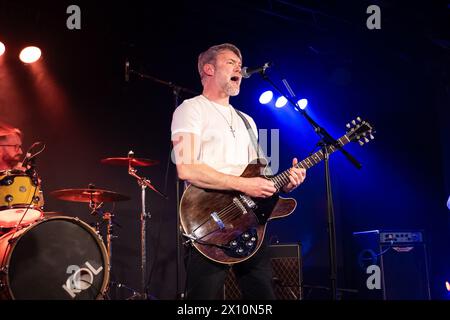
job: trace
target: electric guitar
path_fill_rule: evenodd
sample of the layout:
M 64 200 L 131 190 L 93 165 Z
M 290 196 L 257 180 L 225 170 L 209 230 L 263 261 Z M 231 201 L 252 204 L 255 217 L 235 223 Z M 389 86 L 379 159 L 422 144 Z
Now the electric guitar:
M 294 198 L 283 198 L 279 196 L 278 192 L 268 198 L 254 198 L 235 191 L 227 191 L 204 189 L 191 185 L 185 190 L 180 203 L 180 219 L 183 235 L 190 239 L 195 248 L 206 257 L 219 263 L 228 264 L 235 264 L 248 259 L 257 252 L 264 238 L 267 222 L 272 219 L 285 217 L 291 214 L 295 209 L 297 204 Z M 373 135 L 374 131 L 370 123 L 363 121 L 359 117 L 352 121 L 353 125 L 347 124 L 347 133 L 337 140 L 337 145 L 327 147 L 327 153 L 331 154 L 349 142 L 358 141 L 360 145 L 369 142 L 369 138 L 374 139 Z M 266 172 L 268 163 L 265 159 L 259 158 L 247 165 L 240 177 L 255 177 L 259 176 L 269 179 L 274 182 L 275 188 L 279 190 L 289 183 L 289 169 L 275 176 L 267 176 Z M 325 156 L 323 150 L 319 150 L 296 165 L 297 168 L 308 169 L 322 161 Z

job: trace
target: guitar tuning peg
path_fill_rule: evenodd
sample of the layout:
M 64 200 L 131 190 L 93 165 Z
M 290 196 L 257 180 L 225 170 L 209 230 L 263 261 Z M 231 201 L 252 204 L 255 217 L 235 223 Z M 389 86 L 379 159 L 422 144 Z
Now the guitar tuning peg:
M 371 133 L 370 135 L 370 139 L 373 140 L 375 138 Z
M 367 144 L 370 140 L 366 137 L 365 136 L 364 140 Z
M 356 125 L 356 121 L 354 120 L 353 119 L 351 123 L 354 125 Z
M 356 135 L 356 139 L 359 140 L 362 138 L 358 135 L 357 137 Z
M 360 146 L 363 146 L 364 145 L 364 141 L 363 143 L 360 139 L 358 142 Z
M 363 122 L 362 121 L 360 117 L 358 117 L 355 119 L 359 122 Z
M 347 123 L 346 126 L 349 130 L 351 126 L 350 123 Z
M 367 133 L 365 131 L 363 134 L 363 137 L 366 137 Z

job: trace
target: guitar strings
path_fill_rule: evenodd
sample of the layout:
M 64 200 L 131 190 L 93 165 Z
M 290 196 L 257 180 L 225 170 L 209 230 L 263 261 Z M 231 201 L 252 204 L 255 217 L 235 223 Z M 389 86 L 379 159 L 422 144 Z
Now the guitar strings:
M 241 210 L 237 207 L 235 203 L 231 203 L 223 209 L 218 212 L 217 214 L 224 224 L 231 221 L 236 218 L 240 216 Z M 212 218 L 211 216 L 208 216 L 205 220 L 198 225 L 192 232 L 193 234 L 196 231 L 205 224 L 209 222 Z M 204 235 L 198 238 L 201 239 L 214 232 L 220 229 L 215 229 L 205 235 Z
M 233 205 L 234 207 L 235 205 L 236 204 L 232 203 L 230 204 L 217 213 L 220 218 L 223 212 L 228 212 L 233 209 Z M 209 215 L 194 229 L 193 229 L 192 233 L 196 232 L 195 231 L 206 223 L 208 222 L 213 218 Z
M 234 208 L 232 208 L 226 212 L 221 213 L 219 216 L 222 220 L 224 223 L 232 221 L 233 219 L 239 217 L 241 214 L 241 209 L 239 209 L 234 203 Z M 236 210 L 237 208 L 237 212 Z
M 221 219 L 224 224 L 232 220 L 240 215 L 241 211 L 233 202 L 232 204 L 231 204 L 226 207 L 227 209 L 228 210 L 222 209 L 224 210 L 219 211 L 218 215 Z M 220 230 L 221 229 L 217 227 L 206 234 L 198 238 L 200 240 L 213 233 Z M 212 218 L 210 217 L 206 219 L 208 221 Z

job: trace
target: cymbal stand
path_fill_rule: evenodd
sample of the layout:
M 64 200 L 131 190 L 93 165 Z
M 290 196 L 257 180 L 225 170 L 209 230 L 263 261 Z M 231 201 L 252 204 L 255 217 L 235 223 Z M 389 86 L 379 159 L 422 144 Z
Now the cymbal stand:
M 113 243 L 113 239 L 118 237 L 114 235 L 114 224 L 120 227 L 120 225 L 113 221 L 114 217 L 113 212 L 107 212 L 102 209 L 103 203 L 104 202 L 98 203 L 92 200 L 89 203 L 89 207 L 91 211 L 91 215 L 101 215 L 102 219 L 107 222 L 106 229 L 106 242 L 108 261 L 108 271 L 111 276 L 112 274 L 111 269 L 112 271 Z M 112 286 L 119 288 L 124 288 L 133 292 L 134 296 L 137 292 L 135 290 L 119 282 L 111 281 L 110 282 L 106 292 L 110 292 Z M 101 236 L 100 227 L 103 223 L 95 222 L 95 227 L 97 234 Z M 104 294 L 107 296 L 109 294 Z
M 114 214 L 111 212 L 104 212 L 103 215 L 103 220 L 107 221 L 106 231 L 106 235 L 107 253 L 109 257 L 109 269 L 111 272 L 112 266 L 112 259 L 113 255 L 112 246 L 112 239 L 116 238 L 118 237 L 113 234 L 113 220 Z
M 106 231 L 106 243 L 108 259 L 108 271 L 111 272 L 112 264 L 112 239 L 118 237 L 113 235 L 113 223 L 112 219 L 114 215 L 112 212 L 108 212 L 101 209 L 103 203 L 98 204 L 91 200 L 89 204 L 91 211 L 91 215 L 97 215 L 97 214 L 101 215 L 102 219 L 107 222 Z M 103 223 L 96 222 L 95 227 L 97 234 L 101 235 L 100 231 L 100 227 Z
M 152 216 L 146 212 L 146 205 L 145 201 L 146 189 L 148 187 L 163 197 L 167 199 L 167 196 L 162 193 L 154 187 L 151 183 L 151 181 L 144 177 L 140 177 L 137 173 L 137 169 L 134 168 L 131 163 L 132 156 L 135 154 L 131 151 L 127 154 L 130 159 L 128 167 L 128 173 L 137 180 L 137 182 L 141 189 L 141 207 L 142 209 L 140 214 L 141 230 L 140 234 L 141 236 L 141 281 L 140 292 L 133 295 L 130 299 L 136 299 L 147 300 L 146 285 L 145 279 L 146 277 L 147 268 L 146 243 L 146 219 Z
M 95 216 L 100 212 L 102 212 L 101 208 L 103 204 L 103 201 L 102 203 L 98 203 L 96 202 L 91 198 L 89 202 L 90 215 Z M 100 235 L 100 225 L 102 225 L 98 222 L 91 224 L 95 229 L 97 234 Z

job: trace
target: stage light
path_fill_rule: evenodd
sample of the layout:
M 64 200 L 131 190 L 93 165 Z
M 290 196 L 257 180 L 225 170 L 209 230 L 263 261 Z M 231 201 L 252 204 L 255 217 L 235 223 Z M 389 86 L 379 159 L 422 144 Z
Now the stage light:
M 33 46 L 29 46 L 29 47 L 24 48 L 20 53 L 19 57 L 22 62 L 30 64 L 36 62 L 41 56 L 41 50 L 37 47 Z
M 1 41 L 0 43 L 0 55 L 1 57 L 4 53 L 6 49 L 5 50 L 5 46 Z
M 303 98 L 304 99 L 300 99 L 297 103 L 299 107 L 303 110 L 307 107 L 308 101 L 307 99 Z
M 447 291 L 450 292 L 450 284 L 447 280 L 446 283 L 445 283 Z
M 273 92 L 269 90 L 264 92 L 260 95 L 259 102 L 262 104 L 266 104 L 270 102 L 272 100 L 273 96 Z
M 280 96 L 276 101 L 275 105 L 277 108 L 281 108 L 285 106 L 287 102 L 287 100 L 284 96 Z

